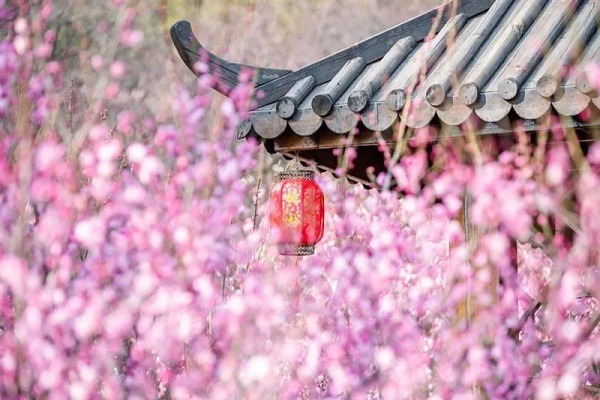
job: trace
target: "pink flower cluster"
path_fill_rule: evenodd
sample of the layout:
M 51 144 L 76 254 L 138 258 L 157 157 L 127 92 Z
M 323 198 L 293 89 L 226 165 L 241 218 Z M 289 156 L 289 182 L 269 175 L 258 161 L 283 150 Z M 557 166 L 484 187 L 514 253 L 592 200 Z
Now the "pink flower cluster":
M 207 93 L 216 80 L 205 73 L 193 94 L 181 86 L 171 98 L 173 114 L 159 122 L 144 120 L 132 110 L 120 110 L 114 126 L 91 118 L 75 135 L 83 141 L 69 143 L 53 129 L 48 117 L 61 109 L 52 96 L 62 71 L 42 47 L 53 40 L 53 34 L 28 35 L 20 18 L 10 22 L 11 36 L 0 44 L 0 217 L 0 398 L 94 399 L 98 398 L 325 399 L 481 398 L 508 399 L 594 398 L 600 389 L 600 337 L 598 333 L 600 282 L 600 143 L 580 144 L 554 120 L 546 130 L 532 135 L 517 127 L 511 138 L 444 138 L 431 128 L 414 134 L 397 164 L 389 155 L 394 151 L 382 143 L 390 171 L 376 178 L 389 190 L 367 190 L 325 174 L 316 177 L 326 196 L 326 233 L 314 256 L 301 258 L 279 256 L 267 222 L 266 183 L 258 180 L 260 148 L 254 139 L 237 141 L 234 130 L 252 104 L 252 88 L 247 71 L 221 108 L 222 119 L 208 131 L 202 127 L 211 101 Z M 90 67 L 111 75 L 115 86 L 128 67 L 121 61 L 94 59 Z M 31 125 L 19 123 L 23 107 L 14 85 L 24 77 L 29 84 Z M 142 39 L 135 29 L 134 12 L 129 10 L 120 43 L 133 47 Z M 336 151 L 343 161 L 339 173 L 352 164 L 355 150 Z M 467 233 L 460 222 L 465 202 L 469 204 Z M 19 50 L 19 37 L 42 40 Z M 32 68 L 33 56 L 42 69 Z
M 13 44 L 10 40 L 6 39 L 0 42 L 0 117 L 4 118 L 8 114 L 11 107 L 10 103 L 13 97 L 12 88 L 15 77 L 15 73 L 18 63 L 17 55 Z

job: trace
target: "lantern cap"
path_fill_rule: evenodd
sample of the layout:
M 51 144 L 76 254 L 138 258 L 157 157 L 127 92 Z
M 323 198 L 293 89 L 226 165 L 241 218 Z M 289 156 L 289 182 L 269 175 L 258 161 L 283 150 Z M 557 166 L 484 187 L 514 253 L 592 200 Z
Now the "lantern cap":
M 285 171 L 277 174 L 276 181 L 279 181 L 287 179 L 301 179 L 314 180 L 315 172 L 311 170 L 307 170 L 297 170 Z
M 315 251 L 315 245 L 305 245 L 287 244 L 279 244 L 278 249 L 280 255 L 291 256 L 300 256 L 313 255 Z

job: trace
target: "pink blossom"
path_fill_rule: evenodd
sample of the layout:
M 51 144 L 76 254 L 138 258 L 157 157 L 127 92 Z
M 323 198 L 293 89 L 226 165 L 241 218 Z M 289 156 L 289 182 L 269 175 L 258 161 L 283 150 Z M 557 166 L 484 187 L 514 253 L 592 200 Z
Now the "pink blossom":
M 38 170 L 43 172 L 49 170 L 61 160 L 64 156 L 65 151 L 63 147 L 56 143 L 49 142 L 45 142 L 40 146 L 36 155 L 36 166 Z
M 46 66 L 46 71 L 51 75 L 59 75 L 61 71 L 62 68 L 60 63 L 55 61 L 50 61 Z
M 50 57 L 52 51 L 52 47 L 51 44 L 47 43 L 41 43 L 35 50 L 35 56 L 38 58 L 45 59 Z
M 28 22 L 25 18 L 21 17 L 22 18 L 18 18 L 15 22 L 14 28 L 16 33 L 19 34 L 26 34 L 28 30 L 29 26 Z
M 591 63 L 585 67 L 585 71 L 584 72 L 586 75 L 592 87 L 596 89 L 596 90 L 600 90 L 600 64 L 596 63 Z
M 164 166 L 157 157 L 153 156 L 147 156 L 140 161 L 140 167 L 138 173 L 138 177 L 143 184 L 148 184 L 155 178 L 159 177 L 164 171 Z
M 138 30 L 127 30 L 123 32 L 122 32 L 120 40 L 124 45 L 130 47 L 134 47 L 138 45 L 142 41 L 144 37 L 143 32 L 142 32 Z
M 0 251 L 0 367 L 4 378 L 0 396 L 11 398 L 161 398 L 387 398 L 586 398 L 585 390 L 600 382 L 596 372 L 598 331 L 589 329 L 597 314 L 600 279 L 596 266 L 600 234 L 600 157 L 597 143 L 580 147 L 590 165 L 579 159 L 574 169 L 565 127 L 553 117 L 546 147 L 516 126 L 513 137 L 478 137 L 480 156 L 460 138 L 450 141 L 431 127 L 416 130 L 395 166 L 389 144 L 378 143 L 390 170 L 372 177 L 385 188 L 367 190 L 322 172 L 316 178 L 325 194 L 325 234 L 312 257 L 279 256 L 277 228 L 268 224 L 268 193 L 276 167 L 269 156 L 261 154 L 256 139 L 236 140 L 234 127 L 254 105 L 253 71 L 244 71 L 219 110 L 223 118 L 212 119 L 210 89 L 218 82 L 204 63 L 197 65 L 202 73 L 193 92 L 183 85 L 174 85 L 173 93 L 163 93 L 166 112 L 144 114 L 116 80 L 137 70 L 120 60 L 106 70 L 100 54 L 81 64 L 108 85 L 99 104 L 90 104 L 90 110 L 107 110 L 105 120 L 85 112 L 75 116 L 71 133 L 48 115 L 60 115 L 65 71 L 60 63 L 43 58 L 57 34 L 44 28 L 49 11 L 35 21 L 15 19 L 16 31 L 0 43 L 0 130 Z M 134 28 L 139 7 L 122 8 L 122 24 L 117 27 L 116 54 L 122 55 L 142 39 Z M 14 104 L 20 104 L 13 88 L 17 78 L 24 78 L 33 107 L 28 123 L 17 127 Z M 340 164 L 331 166 L 343 176 L 352 168 L 358 150 L 351 146 L 333 150 Z M 96 29 L 110 39 L 113 25 L 101 20 Z M 31 71 L 26 61 L 41 54 Z M 467 227 L 460 216 L 467 211 Z
M 46 2 L 42 4 L 40 12 L 40 17 L 43 19 L 48 19 L 50 16 L 52 12 L 53 8 L 53 6 L 51 2 Z
M 569 372 L 564 375 L 559 379 L 558 384 L 558 388 L 561 395 L 566 396 L 571 396 L 575 394 L 580 384 L 580 381 L 575 373 Z
M 590 148 L 588 154 L 588 159 L 590 163 L 596 166 L 600 166 L 600 143 L 595 143 L 590 146 Z
M 114 61 L 110 66 L 109 70 L 110 76 L 116 79 L 120 79 L 124 76 L 126 69 L 125 63 L 121 61 Z
M 133 163 L 140 163 L 143 161 L 147 154 L 147 150 L 145 146 L 143 144 L 139 143 L 134 143 L 129 146 L 127 150 L 127 153 L 129 161 Z
M 91 59 L 91 65 L 94 70 L 100 70 L 104 65 L 104 61 L 101 55 L 97 54 L 95 54 Z
M 12 255 L 4 255 L 0 257 L 0 282 L 6 285 L 17 295 L 25 293 L 27 275 L 26 266 L 20 259 Z
M 101 144 L 97 148 L 98 159 L 101 161 L 111 161 L 116 159 L 120 155 L 121 151 L 121 142 L 117 139 L 113 139 L 109 141 Z
M 508 238 L 504 235 L 500 233 L 487 234 L 483 239 L 483 241 L 488 251 L 488 256 L 492 262 L 497 264 L 501 264 L 506 262 L 510 245 Z
M 102 140 L 106 139 L 108 137 L 109 131 L 106 125 L 102 124 L 100 125 L 94 125 L 91 129 L 89 133 L 89 135 L 90 139 L 96 142 Z
M 114 99 L 119 94 L 120 90 L 120 88 L 118 84 L 114 82 L 111 82 L 106 88 L 104 93 L 104 97 L 108 100 Z
M 82 221 L 75 226 L 74 233 L 75 239 L 79 241 L 83 245 L 93 250 L 104 242 L 105 225 L 100 217 L 93 217 Z
M 262 382 L 268 377 L 271 372 L 270 362 L 267 356 L 260 355 L 256 355 L 249 359 L 245 365 L 242 369 L 240 375 L 240 379 L 243 384 L 248 385 L 252 383 L 257 383 Z
M 117 129 L 124 133 L 125 135 L 129 136 L 133 134 L 133 125 L 135 121 L 135 117 L 133 113 L 128 111 L 123 111 L 118 114 L 117 119 Z
M 26 36 L 22 35 L 17 35 L 17 36 L 14 40 L 13 44 L 17 54 L 21 55 L 25 54 L 28 49 L 29 49 L 30 43 L 29 39 Z

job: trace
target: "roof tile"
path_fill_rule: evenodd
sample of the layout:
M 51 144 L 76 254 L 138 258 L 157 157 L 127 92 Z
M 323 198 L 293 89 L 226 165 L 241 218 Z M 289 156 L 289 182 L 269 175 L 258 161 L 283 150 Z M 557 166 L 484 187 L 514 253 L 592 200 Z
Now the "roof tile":
M 403 119 L 407 126 L 417 128 L 433 123 L 453 128 L 473 117 L 502 131 L 508 116 L 534 121 L 550 112 L 566 116 L 575 116 L 591 106 L 596 113 L 600 107 L 600 94 L 593 89 L 584 71 L 590 63 L 600 63 L 600 0 L 464 0 L 452 17 L 449 7 L 434 11 L 383 32 L 339 53 L 259 85 L 258 89 L 265 92 L 259 108 L 250 113 L 250 126 L 247 122 L 240 131 L 244 135 L 251 131 L 266 139 L 287 135 L 310 136 L 325 129 L 330 132 L 344 135 L 357 127 L 367 131 L 386 131 Z M 426 39 L 431 29 L 440 30 L 434 38 Z

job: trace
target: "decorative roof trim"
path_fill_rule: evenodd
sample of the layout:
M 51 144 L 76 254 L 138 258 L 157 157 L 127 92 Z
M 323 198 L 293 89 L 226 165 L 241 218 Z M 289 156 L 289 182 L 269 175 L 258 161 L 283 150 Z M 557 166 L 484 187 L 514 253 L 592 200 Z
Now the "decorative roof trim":
M 508 101 L 501 98 L 496 92 L 482 93 L 474 107 L 465 106 L 457 97 L 447 97 L 440 106 L 434 107 L 422 98 L 411 100 L 405 123 L 409 128 L 420 128 L 429 124 L 436 115 L 442 123 L 449 125 L 460 125 L 474 115 L 485 122 L 496 123 L 504 119 L 514 110 L 521 119 L 534 120 L 541 118 L 553 109 L 559 114 L 565 116 L 577 116 L 593 104 L 600 105 L 600 97 L 593 91 L 588 94 L 581 93 L 575 86 L 563 87 L 551 100 L 540 96 L 534 88 L 521 91 L 515 99 Z M 251 113 L 250 120 L 254 133 L 263 138 L 272 139 L 284 133 L 288 127 L 298 136 L 309 136 L 318 131 L 324 123 L 333 133 L 344 134 L 357 127 L 360 121 L 368 130 L 381 131 L 389 129 L 401 120 L 402 112 L 390 110 L 385 101 L 372 102 L 362 113 L 356 114 L 344 106 L 335 105 L 333 111 L 325 117 L 321 117 L 314 113 L 312 109 L 300 109 L 287 121 L 274 115 L 274 106 L 269 106 Z M 250 126 L 246 125 L 243 137 L 250 133 Z
M 191 24 L 187 21 L 180 21 L 171 26 L 170 33 L 173 42 L 180 56 L 186 65 L 196 76 L 200 75 L 196 69 L 196 62 L 203 61 L 207 63 L 210 73 L 216 77 L 218 84 L 215 89 L 226 96 L 239 82 L 239 75 L 242 70 L 253 70 L 255 73 L 254 81 L 257 86 L 288 74 L 292 71 L 286 70 L 254 67 L 242 64 L 232 63 L 220 58 L 203 47 L 196 38 L 191 28 Z

